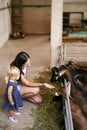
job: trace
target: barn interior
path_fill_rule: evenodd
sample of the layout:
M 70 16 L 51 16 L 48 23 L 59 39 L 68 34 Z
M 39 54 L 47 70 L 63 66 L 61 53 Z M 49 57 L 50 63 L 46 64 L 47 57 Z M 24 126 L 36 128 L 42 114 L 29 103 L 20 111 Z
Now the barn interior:
M 1 66 L 0 71 L 0 81 L 1 79 L 0 86 L 1 93 L 0 96 L 0 103 L 2 106 L 3 88 L 5 87 L 4 78 L 7 68 L 12 60 L 19 51 L 24 50 L 27 52 L 31 55 L 32 61 L 31 67 L 29 71 L 29 80 L 33 80 L 31 79 L 37 77 L 39 72 L 45 71 L 49 71 L 51 67 L 56 66 L 58 61 L 63 57 L 63 61 L 65 62 L 74 59 L 76 62 L 81 60 L 81 62 L 86 62 L 87 60 L 86 53 L 87 55 L 87 44 L 87 0 L 60 0 L 62 1 L 54 0 L 0 0 L 0 55 Z M 26 101 L 24 101 L 24 105 L 25 105 L 24 109 L 22 111 L 23 115 L 20 117 L 20 121 L 18 124 L 14 125 L 9 125 L 9 122 L 7 121 L 7 117 L 6 113 L 1 110 L 0 111 L 0 129 L 3 130 L 25 130 L 23 129 L 35 130 L 36 128 L 37 127 L 33 128 L 34 122 L 34 121 L 31 110 L 37 108 L 37 106 L 36 105 Z M 63 129 L 58 126 L 57 128 L 55 123 L 54 123 L 52 128 L 48 126 L 48 124 L 42 128 L 40 125 L 42 126 L 42 122 L 41 121 L 39 125 L 38 123 L 38 130 L 45 130 L 43 129 L 50 130 L 54 130 L 58 129 L 62 130 Z M 63 45 L 61 50 L 64 49 L 63 56 L 61 58 L 58 51 L 57 47 L 61 46 L 59 45 Z M 67 47 L 67 51 L 64 51 L 66 49 Z M 28 112 L 30 114 L 27 114 L 27 110 Z M 59 58 L 55 58 L 58 57 L 59 54 Z M 64 53 L 67 52 L 67 54 Z M 29 108 L 28 110 L 26 109 Z
M 51 30 L 51 25 L 52 19 L 51 21 L 52 11 L 52 1 L 50 0 L 45 1 L 41 0 L 41 1 L 38 0 L 37 2 L 33 0 L 31 3 L 31 0 L 11 0 L 1 1 L 0 5 L 1 19 L 1 40 L 2 42 L 0 43 L 1 47 L 8 39 L 10 34 L 12 38 L 20 38 L 25 37 L 26 34 L 30 34 L 28 35 L 35 34 L 35 35 L 42 34 L 44 35 L 49 34 L 50 36 Z M 62 9 L 63 11 L 63 16 L 62 20 L 63 24 L 62 30 L 62 34 L 64 37 L 65 38 L 78 37 L 76 38 L 86 37 L 87 25 L 87 18 L 86 11 L 87 13 L 86 4 L 86 0 L 80 0 L 78 3 L 78 0 L 76 1 L 74 0 L 72 3 L 72 0 L 64 0 Z M 3 33 L 5 29 L 6 31 L 7 32 Z

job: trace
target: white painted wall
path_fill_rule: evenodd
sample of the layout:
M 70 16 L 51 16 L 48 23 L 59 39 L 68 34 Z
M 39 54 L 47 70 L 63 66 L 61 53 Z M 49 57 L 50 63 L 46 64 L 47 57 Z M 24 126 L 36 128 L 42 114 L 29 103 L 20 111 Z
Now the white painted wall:
M 63 7 L 63 12 L 83 12 L 84 14 L 84 18 L 87 18 L 87 0 L 72 0 L 74 1 L 70 0 L 64 0 L 64 7 L 63 5 L 64 9 Z
M 76 2 L 74 3 L 79 2 L 87 2 L 87 0 L 64 0 L 64 2 L 69 2 L 67 3 L 72 2 Z
M 52 4 L 51 17 L 51 67 L 50 65 L 51 68 L 57 66 L 61 65 L 60 64 L 60 47 L 62 44 L 62 24 L 63 10 L 63 0 L 58 1 L 60 0 L 52 0 Z
M 9 11 L 10 10 L 6 9 L 3 10 L 1 9 L 7 7 L 7 3 L 11 2 L 9 1 L 11 0 L 0 0 L 0 48 L 9 38 L 9 37 L 11 30 L 11 24 Z
M 63 5 L 64 9 L 64 12 L 84 12 L 84 18 L 87 17 L 86 15 L 87 13 L 87 0 L 64 0 L 64 7 Z

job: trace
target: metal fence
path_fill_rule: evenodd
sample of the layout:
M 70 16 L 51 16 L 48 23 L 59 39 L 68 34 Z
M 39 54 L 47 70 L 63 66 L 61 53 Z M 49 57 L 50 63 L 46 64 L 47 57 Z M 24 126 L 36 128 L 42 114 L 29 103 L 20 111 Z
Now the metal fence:
M 85 43 L 66 43 L 68 44 L 63 44 L 63 45 L 59 47 L 60 53 L 60 58 L 59 62 L 60 60 L 60 65 L 63 64 L 64 64 L 72 59 L 73 61 L 78 62 L 87 62 L 87 44 Z M 63 107 L 64 113 L 65 125 L 65 129 L 68 130 L 74 130 L 73 122 L 72 117 L 71 108 L 69 99 L 71 87 L 71 83 L 68 81 L 67 83 L 66 78 L 64 82 L 64 83 L 66 91 L 66 99 L 63 99 Z
M 67 82 L 65 78 L 64 85 L 65 83 L 66 95 L 66 99 L 63 99 L 63 105 L 64 115 L 65 125 L 65 129 L 68 130 L 74 130 L 74 128 L 73 123 L 71 110 L 69 98 L 70 94 L 71 87 L 71 83 L 69 81 Z
M 60 59 L 61 63 L 65 64 L 67 62 L 71 60 L 71 59 L 76 62 L 87 62 L 87 43 L 68 43 L 66 44 L 62 44 L 64 45 L 60 46 Z

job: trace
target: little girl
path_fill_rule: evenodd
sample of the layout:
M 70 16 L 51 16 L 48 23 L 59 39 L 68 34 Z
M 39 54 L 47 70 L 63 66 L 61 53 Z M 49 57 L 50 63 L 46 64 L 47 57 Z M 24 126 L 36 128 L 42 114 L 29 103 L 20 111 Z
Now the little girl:
M 14 66 L 11 66 L 8 70 L 6 77 L 5 76 L 6 82 L 6 89 L 4 95 L 4 99 L 3 108 L 4 110 L 8 110 L 9 114 L 9 120 L 11 120 L 13 122 L 18 122 L 16 118 L 15 119 L 15 115 L 19 114 L 21 114 L 17 112 L 19 108 L 23 106 L 22 100 L 19 92 L 17 88 L 17 81 L 15 80 L 18 80 L 20 76 L 20 72 L 18 68 Z

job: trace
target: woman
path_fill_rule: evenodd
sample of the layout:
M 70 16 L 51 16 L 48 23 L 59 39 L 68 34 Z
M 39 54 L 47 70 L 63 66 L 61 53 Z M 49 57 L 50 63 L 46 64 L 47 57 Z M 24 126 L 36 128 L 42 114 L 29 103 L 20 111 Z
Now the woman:
M 47 88 L 51 89 L 55 88 L 55 87 L 46 83 L 37 83 L 28 81 L 27 76 L 27 68 L 30 67 L 30 57 L 27 53 L 22 51 L 23 52 L 18 53 L 14 60 L 10 65 L 13 66 L 15 66 L 19 68 L 20 72 L 20 80 L 19 78 L 17 87 L 20 92 L 20 93 L 24 99 L 26 99 L 34 103 L 41 103 L 43 100 L 42 96 L 40 94 L 40 87 L 43 86 L 47 87 Z

